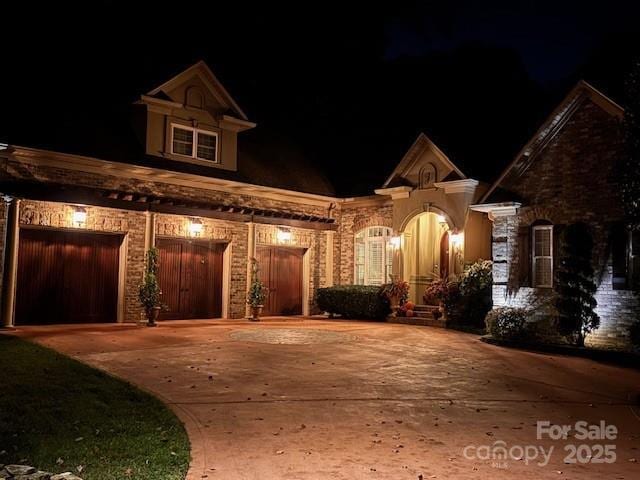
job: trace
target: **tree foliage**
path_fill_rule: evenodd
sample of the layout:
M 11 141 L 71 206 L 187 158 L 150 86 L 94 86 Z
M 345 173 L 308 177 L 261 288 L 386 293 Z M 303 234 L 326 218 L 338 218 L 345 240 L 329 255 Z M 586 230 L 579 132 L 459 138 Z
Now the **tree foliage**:
M 621 182 L 621 192 L 626 219 L 629 226 L 634 229 L 640 227 L 640 55 L 634 59 L 631 70 L 628 75 L 625 82 L 625 111 L 623 124 L 624 130 L 625 154 L 622 159 L 621 170 L 619 177 Z
M 593 239 L 589 227 L 583 223 L 575 223 L 570 225 L 563 231 L 560 244 L 559 263 L 556 271 L 555 294 L 556 292 L 555 305 L 558 315 L 558 326 L 561 334 L 574 337 L 577 345 L 583 346 L 585 335 L 599 327 L 600 319 L 594 310 L 597 304 L 594 296 L 597 287 L 594 278 L 594 270 L 592 265 Z

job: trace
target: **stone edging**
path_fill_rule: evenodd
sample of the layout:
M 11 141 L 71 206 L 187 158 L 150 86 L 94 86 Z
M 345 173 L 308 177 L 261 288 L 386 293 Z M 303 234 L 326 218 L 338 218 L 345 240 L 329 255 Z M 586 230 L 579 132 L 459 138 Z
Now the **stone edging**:
M 54 474 L 36 469 L 34 466 L 12 464 L 6 465 L 0 464 L 0 480 L 11 480 L 15 479 L 24 480 L 82 480 L 81 478 L 69 472 Z

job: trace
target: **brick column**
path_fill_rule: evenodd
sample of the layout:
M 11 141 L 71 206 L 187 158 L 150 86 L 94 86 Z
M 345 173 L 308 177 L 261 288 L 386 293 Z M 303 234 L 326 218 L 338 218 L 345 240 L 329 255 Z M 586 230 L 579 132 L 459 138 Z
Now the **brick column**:
M 15 294 L 16 286 L 19 227 L 19 213 L 20 199 L 5 199 L 7 202 L 7 213 L 5 233 L 4 252 L 3 259 L 4 263 L 2 289 L 2 299 L 1 308 L 2 324 L 7 327 L 14 326 Z

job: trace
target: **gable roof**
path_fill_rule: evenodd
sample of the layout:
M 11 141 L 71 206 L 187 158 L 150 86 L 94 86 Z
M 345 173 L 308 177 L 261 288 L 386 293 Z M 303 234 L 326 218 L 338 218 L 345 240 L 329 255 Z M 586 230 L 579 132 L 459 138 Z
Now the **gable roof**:
M 248 117 L 237 104 L 222 84 L 217 78 L 205 62 L 201 60 L 190 67 L 184 70 L 162 84 L 147 92 L 148 96 L 156 97 L 166 95 L 165 93 L 186 80 L 192 76 L 198 76 L 208 88 L 212 95 L 225 106 L 233 111 L 242 120 L 248 121 Z
M 500 194 L 500 184 L 512 173 L 517 172 L 521 174 L 525 172 L 539 154 L 563 128 L 576 111 L 585 101 L 589 100 L 609 114 L 622 119 L 625 110 L 617 103 L 584 80 L 580 80 L 546 119 L 543 123 L 492 185 L 482 198 L 479 203 L 486 203 L 489 198 Z
M 431 139 L 422 131 L 396 167 L 383 184 L 383 188 L 389 187 L 397 179 L 402 177 L 407 174 L 419 159 L 421 154 L 428 149 L 434 152 L 438 159 L 448 166 L 462 179 L 467 179 L 465 175 Z

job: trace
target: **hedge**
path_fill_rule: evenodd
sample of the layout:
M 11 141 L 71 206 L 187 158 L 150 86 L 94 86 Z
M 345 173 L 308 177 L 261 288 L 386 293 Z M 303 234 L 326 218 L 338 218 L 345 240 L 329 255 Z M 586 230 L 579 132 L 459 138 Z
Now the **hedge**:
M 388 300 L 381 293 L 382 289 L 378 286 L 348 285 L 341 285 L 325 288 L 318 288 L 316 295 L 316 304 L 320 310 L 332 314 L 337 314 L 344 318 L 357 319 L 374 319 L 381 320 L 387 317 L 391 312 Z

